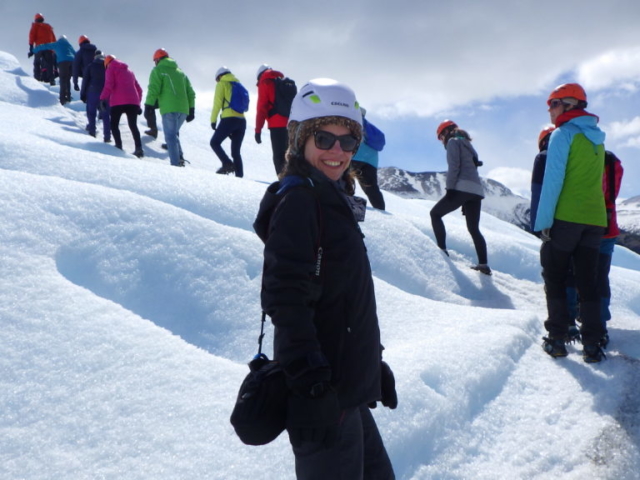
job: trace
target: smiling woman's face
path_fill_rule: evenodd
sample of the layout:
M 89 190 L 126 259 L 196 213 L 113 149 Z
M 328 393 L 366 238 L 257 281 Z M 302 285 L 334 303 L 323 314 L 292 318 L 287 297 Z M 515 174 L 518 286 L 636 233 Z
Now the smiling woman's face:
M 329 178 L 335 181 L 340 179 L 349 166 L 353 152 L 344 152 L 340 146 L 340 142 L 336 140 L 333 146 L 327 150 L 321 150 L 315 146 L 314 135 L 310 135 L 305 144 L 304 154 L 307 161 L 313 166 L 322 172 Z M 348 127 L 331 124 L 320 127 L 319 130 L 329 132 L 337 136 L 347 135 L 351 133 Z

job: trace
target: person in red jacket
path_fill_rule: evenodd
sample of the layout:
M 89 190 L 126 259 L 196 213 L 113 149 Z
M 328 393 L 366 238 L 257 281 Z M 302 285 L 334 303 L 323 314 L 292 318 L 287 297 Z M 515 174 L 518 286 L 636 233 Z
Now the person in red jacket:
M 261 136 L 261 132 L 266 120 L 269 129 L 275 169 L 278 176 L 282 171 L 285 164 L 285 155 L 288 143 L 287 125 L 289 118 L 278 113 L 272 112 L 275 100 L 275 84 L 274 79 L 279 78 L 285 78 L 281 72 L 272 69 L 269 65 L 263 64 L 258 68 L 257 75 L 258 98 L 257 103 L 255 130 L 255 139 L 258 144 L 262 143 Z
M 56 41 L 56 37 L 50 24 L 44 22 L 44 17 L 41 13 L 36 13 L 29 34 L 29 49 L 28 58 L 34 57 L 34 78 L 39 81 L 50 83 L 50 85 L 55 85 L 54 60 L 54 54 L 52 50 L 45 50 L 40 52 L 34 53 L 34 48 L 41 44 L 52 43 Z

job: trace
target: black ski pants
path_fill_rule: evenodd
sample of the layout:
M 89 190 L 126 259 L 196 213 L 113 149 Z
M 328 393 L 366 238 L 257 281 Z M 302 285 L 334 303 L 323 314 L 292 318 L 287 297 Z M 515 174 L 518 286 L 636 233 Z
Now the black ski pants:
M 338 439 L 336 443 L 332 448 L 326 449 L 322 444 L 307 442 L 298 447 L 292 447 L 295 457 L 296 479 L 304 480 L 395 480 L 395 474 L 374 419 L 367 405 L 345 410 L 344 418 L 339 428 Z
M 122 149 L 122 140 L 119 125 L 122 114 L 125 114 L 134 140 L 136 150 L 141 149 L 142 145 L 140 133 L 137 124 L 137 117 L 140 111 L 139 105 L 129 104 L 127 105 L 122 105 L 112 106 L 110 109 L 110 120 L 111 132 L 113 136 L 116 147 Z
M 288 145 L 288 131 L 286 127 L 269 128 L 273 157 L 273 161 L 277 176 L 283 171 L 285 164 L 285 156 Z
M 373 207 L 380 210 L 385 210 L 385 202 L 381 191 L 378 185 L 377 168 L 368 163 L 359 161 L 352 161 L 351 163 L 353 169 L 356 173 L 359 184 L 368 198 L 371 205 Z
M 486 242 L 480 231 L 479 226 L 482 198 L 478 195 L 450 189 L 446 194 L 432 209 L 430 213 L 432 226 L 438 247 L 446 251 L 446 231 L 442 217 L 462 207 L 462 212 L 465 217 L 467 228 L 473 240 L 478 259 L 479 264 L 488 264 Z
M 544 325 L 552 338 L 564 338 L 571 320 L 569 315 L 566 286 L 567 274 L 572 261 L 575 281 L 579 296 L 579 306 L 582 323 L 581 333 L 583 345 L 598 344 L 605 332 L 600 318 L 600 300 L 597 285 L 597 274 L 600 242 L 604 233 L 604 228 L 559 220 L 555 220 L 550 231 L 550 240 L 542 244 L 540 255 L 548 312 L 548 317 Z

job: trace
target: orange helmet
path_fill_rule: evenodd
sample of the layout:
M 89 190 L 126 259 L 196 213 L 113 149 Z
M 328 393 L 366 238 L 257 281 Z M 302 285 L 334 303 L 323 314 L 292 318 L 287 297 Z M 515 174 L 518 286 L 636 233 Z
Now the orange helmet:
M 89 38 L 87 36 L 83 35 L 81 35 L 78 39 L 78 44 L 80 45 L 86 42 L 90 42 Z
M 454 122 L 450 120 L 444 120 L 437 128 L 437 138 L 439 139 L 440 136 L 445 129 L 452 127 L 457 128 L 457 124 Z
M 542 149 L 541 145 L 543 141 L 547 139 L 551 133 L 555 130 L 556 126 L 549 126 L 541 130 L 541 131 L 538 138 L 538 145 L 539 149 Z
M 36 22 L 41 21 L 39 22 L 44 21 L 44 16 L 40 13 L 36 13 L 34 17 L 34 19 Z
M 104 59 L 104 63 L 105 69 L 110 64 L 112 60 L 116 59 L 116 57 L 115 56 L 110 54 L 111 55 L 107 55 Z
M 551 93 L 548 98 L 547 103 L 549 106 L 551 99 L 561 99 L 569 97 L 574 98 L 579 101 L 587 102 L 587 96 L 585 91 L 579 84 L 575 83 L 566 83 L 568 84 L 563 84 L 555 88 Z
M 161 48 L 156 50 L 153 56 L 153 60 L 156 61 L 162 58 L 169 57 L 169 55 L 167 51 L 163 48 Z

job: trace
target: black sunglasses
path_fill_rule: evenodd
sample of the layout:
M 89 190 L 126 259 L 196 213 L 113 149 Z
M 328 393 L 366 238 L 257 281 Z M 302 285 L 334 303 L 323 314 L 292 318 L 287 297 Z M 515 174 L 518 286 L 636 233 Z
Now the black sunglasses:
M 336 141 L 339 141 L 340 147 L 344 152 L 353 152 L 358 147 L 358 139 L 352 135 L 348 134 L 337 136 L 329 132 L 321 130 L 314 132 L 314 140 L 316 148 L 323 150 L 329 150 L 334 146 Z
M 564 103 L 562 101 L 557 99 L 554 99 L 549 102 L 549 107 L 552 108 L 556 108 Z

